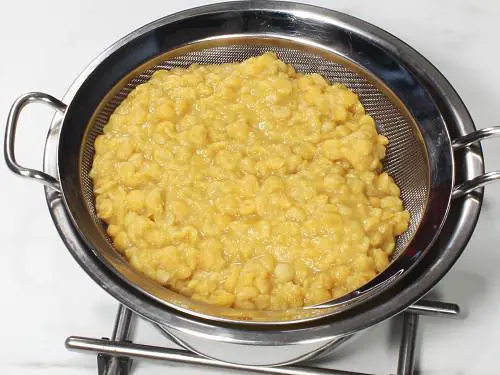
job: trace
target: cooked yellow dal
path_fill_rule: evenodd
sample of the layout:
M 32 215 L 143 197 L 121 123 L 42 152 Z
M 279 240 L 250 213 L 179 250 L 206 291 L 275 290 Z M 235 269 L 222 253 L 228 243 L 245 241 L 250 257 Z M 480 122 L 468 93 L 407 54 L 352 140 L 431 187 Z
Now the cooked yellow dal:
M 365 111 L 357 96 L 341 84 L 331 84 L 318 74 L 301 74 L 269 52 L 239 63 L 207 66 L 193 65 L 187 69 L 160 70 L 150 80 L 134 89 L 115 111 L 95 143 L 95 157 L 90 175 L 93 180 L 98 216 L 108 224 L 107 231 L 117 250 L 123 254 L 134 268 L 167 287 L 191 298 L 213 304 L 248 309 L 282 309 L 314 304 L 342 295 L 361 286 L 387 267 L 395 245 L 395 237 L 407 229 L 410 214 L 403 209 L 399 188 L 388 174 L 380 172 L 388 139 L 377 133 L 374 121 Z

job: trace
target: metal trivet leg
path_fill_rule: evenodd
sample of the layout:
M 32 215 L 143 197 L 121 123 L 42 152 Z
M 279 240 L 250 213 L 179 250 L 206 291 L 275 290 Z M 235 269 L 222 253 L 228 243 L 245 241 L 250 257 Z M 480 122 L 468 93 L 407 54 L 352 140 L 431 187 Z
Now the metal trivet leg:
M 131 371 L 132 359 L 126 356 L 112 356 L 113 353 L 107 354 L 100 352 L 97 356 L 98 375 L 129 375 Z M 136 317 L 131 310 L 120 304 L 118 310 L 115 320 L 115 323 L 111 339 L 103 338 L 102 341 L 113 342 L 130 342 L 129 339 L 131 335 L 132 327 L 132 319 Z
M 129 375 L 132 358 L 168 361 L 201 366 L 208 366 L 230 370 L 239 370 L 252 371 L 258 373 L 289 375 L 374 375 L 363 373 L 296 365 L 276 367 L 251 366 L 232 364 L 205 358 L 187 351 L 147 345 L 137 344 L 127 341 L 130 335 L 131 318 L 135 315 L 128 309 L 121 304 L 116 317 L 112 340 L 71 336 L 66 339 L 66 347 L 71 350 L 98 353 L 98 375 Z M 460 310 L 458 305 L 449 303 L 422 300 L 409 307 L 403 314 L 403 331 L 400 348 L 398 363 L 397 375 L 413 375 L 415 362 L 415 346 L 419 315 L 442 317 L 454 317 L 459 315 Z
M 415 364 L 415 350 L 419 315 L 405 312 L 403 315 L 403 330 L 399 353 L 397 375 L 413 375 Z

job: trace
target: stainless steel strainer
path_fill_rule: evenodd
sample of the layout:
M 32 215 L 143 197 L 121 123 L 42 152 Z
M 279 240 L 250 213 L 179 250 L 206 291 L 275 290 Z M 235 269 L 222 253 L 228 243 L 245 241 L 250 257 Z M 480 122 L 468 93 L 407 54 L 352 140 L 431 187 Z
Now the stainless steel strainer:
M 75 226 L 96 258 L 132 287 L 178 312 L 218 321 L 257 324 L 301 323 L 345 311 L 385 292 L 403 277 L 425 256 L 444 224 L 452 198 L 457 198 L 500 177 L 500 173 L 492 172 L 455 186 L 453 149 L 463 147 L 500 131 L 497 127 L 480 131 L 452 142 L 444 118 L 442 104 L 432 88 L 433 83 L 421 70 L 425 60 L 409 47 L 398 48 L 387 41 L 395 38 L 377 30 L 377 38 L 370 33 L 372 26 L 338 13 L 290 3 L 258 2 L 228 3 L 205 7 L 170 16 L 138 30 L 113 46 L 112 53 L 97 61 L 92 72 L 81 85 L 68 107 L 51 96 L 38 93 L 27 94 L 14 103 L 7 125 L 5 151 L 8 166 L 16 173 L 36 179 L 60 192 Z M 405 208 L 411 212 L 410 229 L 397 239 L 396 249 L 390 266 L 373 280 L 357 290 L 336 300 L 312 308 L 281 311 L 251 311 L 216 307 L 197 302 L 169 290 L 133 270 L 113 248 L 102 223 L 95 215 L 94 198 L 91 181 L 88 176 L 94 153 L 93 144 L 112 112 L 135 86 L 147 80 L 155 70 L 194 64 L 215 64 L 240 61 L 273 50 L 281 59 L 301 72 L 321 74 L 332 82 L 341 82 L 357 93 L 369 114 L 375 119 L 379 131 L 390 139 L 384 166 L 400 187 Z M 41 172 L 18 166 L 14 156 L 14 137 L 18 116 L 24 105 L 33 101 L 44 101 L 64 113 L 64 120 L 60 129 L 58 157 L 58 179 Z

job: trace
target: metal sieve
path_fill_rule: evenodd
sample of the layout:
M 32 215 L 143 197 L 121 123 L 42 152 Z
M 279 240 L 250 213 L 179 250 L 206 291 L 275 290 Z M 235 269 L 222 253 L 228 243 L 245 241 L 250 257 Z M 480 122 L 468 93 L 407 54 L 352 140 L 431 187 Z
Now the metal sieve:
M 452 198 L 457 198 L 500 177 L 500 173 L 492 172 L 455 186 L 453 149 L 460 148 L 499 132 L 499 128 L 491 128 L 451 141 L 445 119 L 445 106 L 434 88 L 436 84 L 424 69 L 431 65 L 410 48 L 386 33 L 352 17 L 318 8 L 283 2 L 253 1 L 244 3 L 225 3 L 195 9 L 164 18 L 140 29 L 121 40 L 93 64 L 91 73 L 86 76 L 68 106 L 47 94 L 31 93 L 18 99 L 12 107 L 6 130 L 5 156 L 10 169 L 23 176 L 36 179 L 60 192 L 68 212 L 82 239 L 100 262 L 127 284 L 152 299 L 179 313 L 218 322 L 261 325 L 302 323 L 334 315 L 355 307 L 389 290 L 425 257 L 445 222 Z M 194 301 L 163 287 L 136 271 L 114 250 L 101 222 L 96 216 L 91 182 L 88 176 L 94 153 L 93 144 L 112 112 L 135 86 L 147 80 L 154 71 L 193 64 L 215 64 L 240 61 L 273 50 L 283 61 L 292 65 L 300 72 L 320 74 L 332 82 L 341 82 L 358 94 L 367 112 L 375 119 L 379 131 L 390 140 L 383 166 L 400 187 L 405 208 L 411 213 L 409 230 L 397 238 L 396 249 L 389 267 L 369 283 L 341 298 L 309 308 L 280 311 L 254 311 L 217 307 Z M 18 116 L 23 106 L 32 101 L 44 101 L 65 114 L 59 134 L 58 157 L 58 179 L 41 172 L 21 167 L 16 162 L 14 154 L 14 139 Z
M 120 89 L 120 84 L 101 103 L 90 122 L 82 143 L 80 170 L 80 179 L 86 207 L 101 235 L 107 239 L 108 245 L 112 246 L 111 240 L 106 233 L 106 224 L 96 216 L 93 186 L 89 174 L 93 162 L 95 138 L 100 135 L 110 116 L 116 108 L 136 86 L 147 81 L 155 71 L 164 69 L 168 70 L 177 67 L 186 68 L 193 64 L 218 64 L 240 62 L 250 57 L 258 56 L 267 51 L 274 51 L 280 59 L 302 73 L 317 73 L 328 79 L 331 83 L 340 82 L 357 93 L 367 112 L 375 119 L 379 132 L 385 135 L 389 140 L 386 157 L 383 161 L 384 170 L 390 174 L 401 189 L 401 196 L 405 207 L 410 213 L 409 229 L 396 239 L 396 246 L 392 259 L 396 259 L 408 246 L 418 228 L 424 213 L 429 193 L 429 173 L 425 146 L 413 120 L 393 95 L 390 99 L 391 92 L 385 88 L 385 93 L 377 87 L 374 79 L 362 71 L 356 72 L 352 64 L 335 55 L 323 56 L 310 52 L 302 46 L 289 42 L 287 47 L 275 46 L 272 40 L 264 40 L 254 37 L 251 41 L 258 44 L 247 44 L 247 37 L 231 39 L 229 46 L 227 40 L 222 41 L 224 45 L 212 47 L 214 40 L 205 48 L 203 42 L 189 48 L 197 50 L 190 52 L 181 51 L 178 56 L 174 50 L 166 54 L 171 56 L 150 68 L 150 63 L 140 69 L 136 69 L 137 75 L 129 77 L 124 81 L 125 85 Z M 338 306 L 352 299 L 352 295 L 331 302 Z M 365 294 L 361 289 L 357 294 Z M 401 273 L 399 266 L 397 272 Z M 269 44 L 259 44 L 265 42 Z

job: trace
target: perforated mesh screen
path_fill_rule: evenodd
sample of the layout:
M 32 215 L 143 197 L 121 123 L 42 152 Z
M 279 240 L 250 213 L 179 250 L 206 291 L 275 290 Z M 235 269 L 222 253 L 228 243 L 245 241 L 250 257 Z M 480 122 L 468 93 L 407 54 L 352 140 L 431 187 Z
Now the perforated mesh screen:
M 178 67 L 187 67 L 194 63 L 201 64 L 218 64 L 242 61 L 250 57 L 259 55 L 267 51 L 274 51 L 283 62 L 293 65 L 298 72 L 320 74 L 332 82 L 340 82 L 358 94 L 367 112 L 375 119 L 379 132 L 389 139 L 386 157 L 383 162 L 385 170 L 392 176 L 400 188 L 404 205 L 411 215 L 409 229 L 402 235 L 397 238 L 394 256 L 396 256 L 406 247 L 416 231 L 424 213 L 428 195 L 428 169 L 424 145 L 419 140 L 415 133 L 416 129 L 402 114 L 398 108 L 374 85 L 365 78 L 342 65 L 322 57 L 301 51 L 279 47 L 248 45 L 234 45 L 228 46 L 208 48 L 200 51 L 192 52 L 165 61 L 135 77 L 104 105 L 102 110 L 94 117 L 83 143 L 80 177 L 84 196 L 89 211 L 93 219 L 101 230 L 103 236 L 107 237 L 104 224 L 95 214 L 95 201 L 91 181 L 87 174 L 91 169 L 94 152 L 94 142 L 115 109 L 137 85 L 146 82 L 156 70 Z

